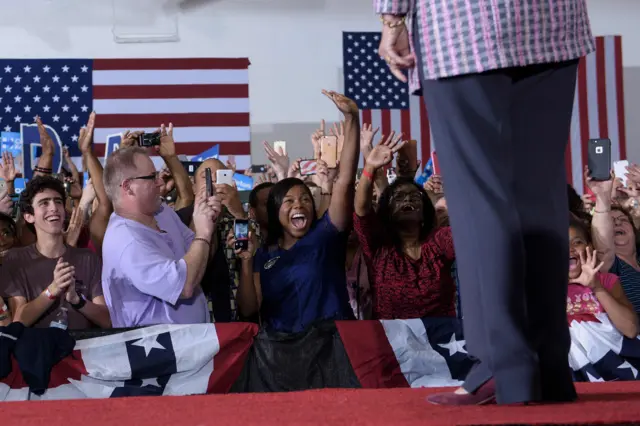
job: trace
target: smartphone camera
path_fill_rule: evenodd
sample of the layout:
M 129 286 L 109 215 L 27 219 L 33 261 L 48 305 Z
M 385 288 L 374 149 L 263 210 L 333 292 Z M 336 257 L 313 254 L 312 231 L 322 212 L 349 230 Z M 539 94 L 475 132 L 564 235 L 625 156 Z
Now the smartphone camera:
M 71 191 L 71 185 L 70 183 L 65 181 L 63 184 L 64 186 L 65 193 L 68 197 L 70 195 Z
M 145 133 L 141 135 L 140 135 L 138 139 L 138 145 L 141 147 L 148 147 L 159 146 L 160 144 L 160 134 L 158 133 Z
M 252 165 L 250 170 L 252 174 L 256 174 L 265 173 L 267 172 L 267 166 L 265 165 Z
M 209 197 L 213 196 L 213 189 L 212 172 L 210 168 L 206 168 L 205 171 L 206 189 L 206 193 L 207 197 Z
M 249 224 L 248 220 L 244 220 L 236 219 L 234 224 L 235 244 L 235 249 L 237 250 L 239 249 L 244 251 L 248 249 L 249 231 Z

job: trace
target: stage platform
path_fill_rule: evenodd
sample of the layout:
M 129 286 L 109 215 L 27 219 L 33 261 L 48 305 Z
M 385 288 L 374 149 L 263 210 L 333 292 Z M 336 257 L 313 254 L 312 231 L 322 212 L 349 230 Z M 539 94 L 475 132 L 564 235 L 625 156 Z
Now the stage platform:
M 165 425 L 193 426 L 216 425 L 259 425 L 263 426 L 306 425 L 396 425 L 541 424 L 640 424 L 640 382 L 609 382 L 601 383 L 577 384 L 581 399 L 577 403 L 542 406 L 518 406 L 450 407 L 434 406 L 425 402 L 425 396 L 442 389 L 336 390 L 328 389 L 286 393 L 239 394 L 176 397 L 159 397 L 29 402 L 2 402 L 3 425 L 83 426 L 89 423 L 93 426 L 116 425 L 154 426 Z

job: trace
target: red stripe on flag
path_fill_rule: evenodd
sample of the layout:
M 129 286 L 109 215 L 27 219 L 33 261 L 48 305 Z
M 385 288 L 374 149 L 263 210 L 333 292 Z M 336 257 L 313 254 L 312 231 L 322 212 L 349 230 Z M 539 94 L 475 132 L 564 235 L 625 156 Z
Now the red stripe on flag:
M 379 321 L 337 321 L 335 323 L 351 365 L 360 383 L 363 388 L 387 388 L 410 387 L 400 368 L 396 357 L 385 333 L 383 326 Z
M 100 114 L 96 115 L 96 128 L 114 128 L 125 129 L 148 128 L 159 127 L 161 123 L 167 124 L 171 122 L 176 127 L 197 127 L 220 126 L 250 126 L 250 113 L 194 113 L 182 114 L 166 113 L 164 114 Z
M 582 162 L 580 170 L 582 172 L 584 168 L 588 163 L 588 139 L 590 138 L 589 125 L 589 113 L 587 81 L 587 64 L 584 58 L 580 60 L 578 68 L 578 83 L 577 87 L 578 93 L 579 122 L 580 128 L 580 138 L 579 142 L 581 149 L 581 156 Z M 584 189 L 584 179 L 581 179 Z M 569 165 L 573 164 L 570 161 Z M 579 190 L 581 188 L 575 188 Z
M 410 110 L 406 109 L 400 111 L 401 117 L 401 130 L 403 134 L 403 140 L 412 140 L 411 129 L 411 115 Z
M 234 69 L 238 70 L 247 69 L 250 64 L 249 58 L 163 58 L 153 59 L 149 58 L 147 59 L 97 59 L 93 61 L 93 70 L 168 70 L 223 69 Z
M 369 126 L 372 122 L 372 114 L 371 110 L 367 109 L 366 109 L 362 111 L 362 124 L 369 124 Z
M 626 124 L 625 120 L 623 75 L 622 50 L 622 41 L 621 36 L 615 36 L 614 42 L 615 46 L 615 57 L 616 89 L 618 120 L 619 146 L 620 160 L 626 159 Z
M 99 85 L 93 86 L 93 95 L 94 99 L 175 99 L 206 98 L 249 98 L 249 90 L 247 84 L 192 84 L 184 85 L 176 84 L 174 85 L 115 85 L 103 86 Z
M 597 97 L 597 102 L 600 138 L 608 138 L 608 134 L 607 97 L 606 70 L 606 60 L 604 38 L 602 37 L 596 37 L 596 61 Z
M 420 114 L 421 136 L 420 145 L 421 143 L 421 164 L 426 165 L 428 161 L 431 156 L 431 144 L 430 125 L 428 117 L 428 113 L 426 107 L 424 103 L 424 99 L 421 97 L 419 104 L 420 104 Z
M 48 387 L 51 388 L 57 387 L 69 383 L 69 379 L 77 380 L 81 380 L 82 375 L 89 375 L 82 359 L 81 351 L 75 349 L 72 354 L 61 361 L 52 368 Z
M 216 331 L 219 343 L 219 352 L 214 356 L 213 363 L 213 371 L 209 378 L 207 393 L 228 393 L 232 385 L 238 378 L 241 373 L 255 337 L 258 332 L 258 325 L 250 323 L 228 323 L 221 327 L 216 327 Z
M 198 155 L 214 145 L 220 145 L 220 155 L 251 155 L 251 145 L 250 140 L 246 142 L 182 142 L 176 143 L 176 150 L 178 155 L 186 155 L 190 156 L 194 155 Z M 103 157 L 105 150 L 105 143 L 96 143 L 94 146 L 94 154 L 98 157 Z
M 381 110 L 381 130 L 383 135 L 387 136 L 394 130 L 391 125 L 391 114 L 390 110 Z

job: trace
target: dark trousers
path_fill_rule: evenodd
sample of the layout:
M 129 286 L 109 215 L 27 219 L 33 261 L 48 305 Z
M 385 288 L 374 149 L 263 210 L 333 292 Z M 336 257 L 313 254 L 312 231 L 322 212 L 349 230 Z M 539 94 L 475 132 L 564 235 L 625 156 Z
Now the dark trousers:
M 478 360 L 465 382 L 465 389 L 472 392 L 493 376 L 496 381 L 498 403 L 533 401 L 571 400 L 575 395 L 568 359 L 570 343 L 566 313 L 568 266 L 568 206 L 564 154 L 569 135 L 578 61 L 562 63 L 516 68 L 423 82 L 423 93 L 440 162 L 454 240 L 460 284 L 465 337 L 469 353 Z

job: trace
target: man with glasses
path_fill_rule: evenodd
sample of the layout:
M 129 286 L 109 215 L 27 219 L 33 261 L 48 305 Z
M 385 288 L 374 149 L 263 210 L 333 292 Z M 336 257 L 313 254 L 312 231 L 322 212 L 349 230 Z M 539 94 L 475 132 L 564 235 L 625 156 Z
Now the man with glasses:
M 175 212 L 162 202 L 160 196 L 161 181 L 153 163 L 146 150 L 138 147 L 129 147 L 117 151 L 107 158 L 103 176 L 106 192 L 114 207 L 104 238 L 102 279 L 105 298 L 114 327 L 128 327 L 167 323 L 172 324 L 191 324 L 209 322 L 206 299 L 200 287 L 200 283 L 210 255 L 212 233 L 215 227 L 215 221 L 221 210 L 221 203 L 215 196 L 207 197 L 204 191 L 197 193 L 193 215 L 195 233 L 183 224 Z

